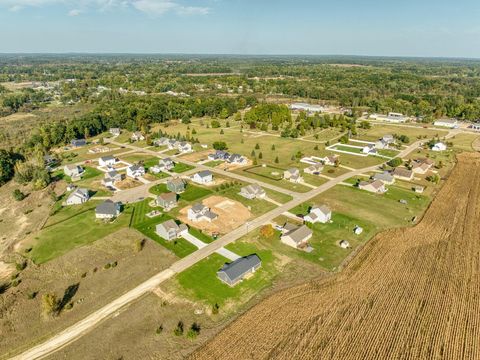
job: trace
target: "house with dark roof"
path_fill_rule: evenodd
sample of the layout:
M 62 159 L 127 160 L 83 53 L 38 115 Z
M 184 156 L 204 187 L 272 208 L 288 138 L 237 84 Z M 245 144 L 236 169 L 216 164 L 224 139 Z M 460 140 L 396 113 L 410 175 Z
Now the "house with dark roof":
M 373 175 L 372 179 L 375 180 L 379 180 L 386 184 L 392 185 L 395 181 L 395 178 L 393 177 L 389 171 L 385 171 L 382 173 L 377 173 Z
M 201 203 L 197 203 L 188 209 L 188 218 L 189 220 L 194 222 L 205 221 L 211 222 L 219 217 L 218 216 L 218 215 L 213 212 L 206 206 Z
M 105 186 L 109 187 L 114 186 L 115 183 L 124 179 L 125 177 L 125 175 L 117 172 L 116 170 L 111 170 L 113 171 L 109 171 L 104 175 L 104 179 L 102 179 L 102 184 Z
M 192 181 L 193 181 L 199 184 L 208 184 L 212 182 L 213 180 L 213 175 L 211 171 L 207 170 L 203 170 L 194 174 L 192 177 Z
M 110 155 L 106 156 L 104 156 L 99 158 L 99 165 L 102 166 L 112 166 L 116 164 L 117 160 L 114 156 Z
M 85 139 L 75 139 L 71 140 L 71 146 L 74 147 L 81 147 L 86 145 L 87 144 Z
M 224 161 L 228 159 L 230 156 L 231 155 L 227 152 L 223 150 L 216 150 L 215 153 L 208 155 L 208 159 L 214 161 L 220 160 Z
M 247 256 L 240 258 L 230 263 L 226 263 L 217 273 L 217 277 L 223 282 L 232 287 L 236 285 L 244 279 L 254 273 L 261 267 L 262 263 L 260 258 L 256 254 L 252 254 Z
M 143 166 L 137 165 L 132 165 L 128 167 L 127 168 L 126 172 L 128 177 L 137 178 L 142 176 L 145 175 L 145 169 Z
M 169 241 L 182 237 L 184 233 L 188 232 L 188 227 L 184 224 L 179 225 L 173 220 L 171 219 L 156 225 L 156 231 L 157 235 L 166 240 Z
M 114 202 L 110 199 L 106 200 L 102 203 L 97 206 L 95 210 L 95 215 L 97 219 L 112 219 L 120 215 L 121 209 L 121 204 L 118 202 Z

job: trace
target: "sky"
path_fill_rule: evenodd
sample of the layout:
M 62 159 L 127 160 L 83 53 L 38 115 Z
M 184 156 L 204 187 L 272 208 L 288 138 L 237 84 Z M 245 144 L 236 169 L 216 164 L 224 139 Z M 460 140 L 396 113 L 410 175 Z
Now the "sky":
M 249 0 L 0 0 L 0 53 L 62 53 L 66 52 L 111 53 L 163 53 L 218 54 L 343 55 L 446 57 L 480 58 L 480 0 Z

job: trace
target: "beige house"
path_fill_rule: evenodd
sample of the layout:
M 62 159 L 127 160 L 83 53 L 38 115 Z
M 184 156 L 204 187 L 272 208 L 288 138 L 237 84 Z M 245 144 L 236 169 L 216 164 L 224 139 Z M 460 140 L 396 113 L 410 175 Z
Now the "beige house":
M 359 189 L 367 191 L 374 193 L 384 194 L 387 190 L 384 183 L 382 181 L 378 180 L 371 180 L 369 181 L 363 181 L 359 183 Z
M 296 248 L 304 248 L 308 246 L 308 240 L 312 237 L 313 233 L 311 229 L 304 225 L 298 227 L 294 227 L 290 230 L 286 231 L 281 237 L 281 242 L 289 246 Z

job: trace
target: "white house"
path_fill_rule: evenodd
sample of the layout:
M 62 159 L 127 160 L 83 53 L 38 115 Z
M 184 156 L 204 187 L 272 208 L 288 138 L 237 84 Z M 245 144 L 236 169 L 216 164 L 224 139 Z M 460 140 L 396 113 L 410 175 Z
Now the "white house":
M 430 170 L 434 163 L 431 159 L 425 158 L 421 159 L 413 160 L 412 165 L 412 170 L 414 173 L 423 174 L 427 173 Z
M 131 140 L 134 141 L 140 141 L 145 140 L 145 138 L 143 134 L 141 132 L 137 131 L 135 132 L 131 135 Z
M 378 140 L 375 144 L 375 148 L 378 149 L 387 149 L 391 147 L 389 146 L 395 143 L 395 140 L 393 136 L 391 135 L 384 135 L 383 137 Z
M 78 188 L 70 194 L 66 201 L 66 205 L 77 205 L 82 204 L 88 201 L 90 197 L 89 198 L 89 193 L 88 189 L 82 188 Z
M 120 214 L 121 208 L 121 204 L 118 202 L 114 202 L 111 200 L 105 200 L 105 201 L 97 206 L 95 210 L 95 215 L 97 219 L 112 219 L 116 217 Z
M 257 184 L 251 184 L 246 186 L 242 187 L 239 194 L 244 197 L 248 199 L 253 199 L 258 198 L 262 199 L 266 197 L 266 193 L 264 189 L 263 189 Z
M 323 169 L 323 168 L 322 164 L 318 163 L 316 164 L 314 164 L 304 169 L 303 171 L 308 174 L 319 175 Z
M 372 155 L 376 155 L 378 152 L 375 146 L 376 145 L 368 145 L 364 147 L 363 146 L 362 153 L 365 154 Z
M 124 179 L 124 174 L 121 174 L 114 170 L 113 170 L 106 173 L 105 172 L 104 179 L 102 179 L 102 184 L 107 187 L 111 187 L 114 186 L 115 183 Z
M 205 221 L 211 222 L 219 217 L 218 216 L 218 215 L 213 212 L 207 207 L 201 203 L 197 203 L 192 206 L 192 207 L 188 209 L 188 218 L 189 220 L 194 222 Z
M 316 206 L 312 207 L 309 213 L 304 217 L 304 221 L 306 222 L 315 223 L 326 223 L 330 221 L 331 219 L 331 215 L 332 215 L 331 211 L 327 206 L 323 205 L 321 206 Z
M 182 237 L 182 235 L 188 232 L 188 227 L 184 224 L 179 225 L 173 220 L 168 220 L 164 222 L 156 225 L 156 233 L 162 238 L 169 241 Z
M 192 176 L 192 181 L 193 181 L 199 184 L 209 184 L 213 182 L 213 176 L 212 172 L 208 170 L 204 170 L 196 173 Z
M 193 150 L 192 145 L 189 143 L 184 141 L 182 142 L 177 143 L 177 148 L 181 153 L 185 153 L 192 152 Z
M 121 132 L 120 128 L 110 128 L 109 131 L 111 135 L 115 136 L 119 136 Z
M 342 240 L 339 242 L 339 246 L 344 249 L 348 249 L 350 246 L 349 242 L 346 240 Z
M 324 111 L 324 107 L 320 105 L 314 105 L 306 103 L 294 103 L 290 105 L 290 109 L 293 110 L 303 111 L 313 113 L 319 113 L 323 111 Z
M 115 157 L 110 155 L 111 156 L 107 156 L 101 157 L 99 159 L 99 165 L 102 166 L 113 166 L 116 164 L 117 160 Z
M 374 193 L 384 194 L 387 190 L 384 183 L 382 181 L 378 180 L 371 180 L 369 181 L 361 181 L 359 184 L 359 189 L 365 190 Z
M 145 175 L 145 169 L 143 166 L 137 165 L 132 165 L 128 167 L 127 168 L 126 173 L 128 174 L 126 175 L 132 178 L 137 178 L 142 176 Z
M 453 129 L 454 128 L 458 128 L 458 121 L 455 119 L 439 119 L 434 122 L 434 125 L 437 126 L 445 127 Z
M 447 147 L 444 143 L 440 142 L 436 143 L 435 143 L 431 149 L 433 151 L 444 151 L 448 148 Z
M 175 165 L 175 163 L 169 158 L 159 159 L 159 166 L 161 170 L 165 170 L 168 171 L 173 169 Z
M 313 233 L 311 229 L 304 225 L 299 227 L 293 226 L 281 236 L 281 242 L 289 246 L 296 248 L 304 248 L 308 247 L 308 240 L 312 237 Z
M 286 170 L 285 169 L 283 177 L 284 179 L 294 183 L 298 183 L 302 181 L 303 179 L 300 174 L 300 172 L 298 168 L 290 168 Z
M 75 179 L 78 180 L 81 176 L 83 174 L 84 170 L 80 165 L 65 165 L 64 167 L 64 171 L 65 175 L 69 176 L 73 179 L 71 180 Z
M 353 234 L 359 235 L 363 232 L 363 228 L 357 225 L 354 228 L 353 232 L 355 233 Z
M 329 155 L 331 156 L 327 156 L 322 159 L 324 164 L 325 165 L 334 166 L 338 160 L 339 156 L 337 155 Z

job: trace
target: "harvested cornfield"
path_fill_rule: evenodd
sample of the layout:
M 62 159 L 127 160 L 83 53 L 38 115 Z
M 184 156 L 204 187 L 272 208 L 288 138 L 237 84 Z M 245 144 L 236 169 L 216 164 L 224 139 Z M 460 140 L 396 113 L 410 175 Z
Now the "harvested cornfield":
M 248 311 L 193 355 L 194 359 L 426 359 L 480 359 L 480 353 L 480 202 L 480 154 L 461 154 L 455 169 L 420 223 L 416 227 L 387 231 L 375 237 L 342 272 L 323 281 L 316 281 L 275 294 Z

